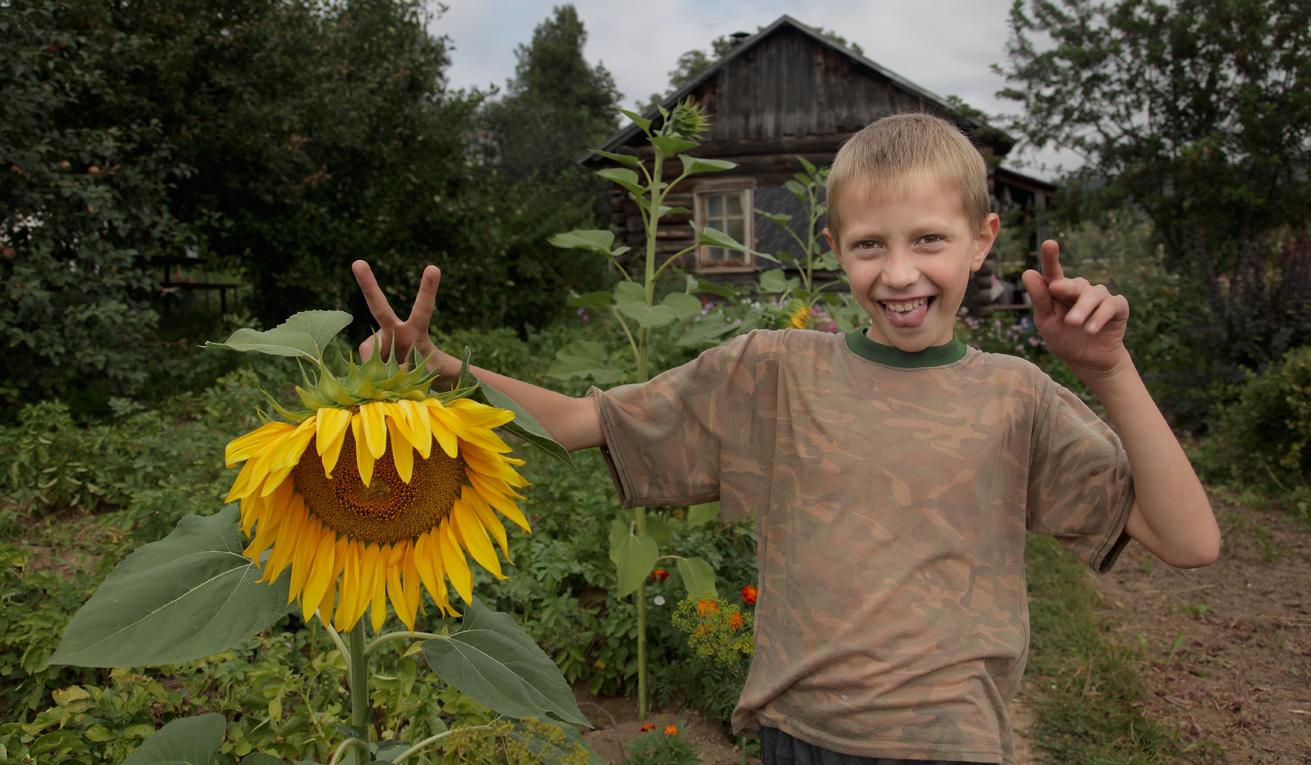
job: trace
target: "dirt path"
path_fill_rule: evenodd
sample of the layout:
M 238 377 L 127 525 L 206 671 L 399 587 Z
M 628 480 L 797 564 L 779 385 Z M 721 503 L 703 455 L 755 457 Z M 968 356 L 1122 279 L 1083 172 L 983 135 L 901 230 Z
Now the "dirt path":
M 1240 509 L 1212 500 L 1225 535 L 1221 560 L 1207 569 L 1181 571 L 1158 562 L 1138 545 L 1130 545 L 1111 574 L 1093 579 L 1119 641 L 1139 654 L 1140 671 L 1148 690 L 1148 713 L 1179 733 L 1183 742 L 1195 742 L 1200 761 L 1311 764 L 1311 530 L 1268 512 Z

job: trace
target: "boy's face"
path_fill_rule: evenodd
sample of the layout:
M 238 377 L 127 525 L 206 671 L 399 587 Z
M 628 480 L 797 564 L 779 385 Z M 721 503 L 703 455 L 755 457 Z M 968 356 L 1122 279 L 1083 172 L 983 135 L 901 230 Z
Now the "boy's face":
M 830 246 L 849 277 L 852 294 L 873 321 L 866 334 L 870 340 L 911 353 L 947 343 L 953 338 L 954 320 L 973 272 L 978 271 L 994 242 L 999 226 L 998 216 L 990 213 L 976 236 L 965 213 L 962 193 L 952 184 L 931 176 L 914 181 L 906 194 L 872 197 L 864 182 L 854 182 L 842 192 L 840 231 L 824 230 Z

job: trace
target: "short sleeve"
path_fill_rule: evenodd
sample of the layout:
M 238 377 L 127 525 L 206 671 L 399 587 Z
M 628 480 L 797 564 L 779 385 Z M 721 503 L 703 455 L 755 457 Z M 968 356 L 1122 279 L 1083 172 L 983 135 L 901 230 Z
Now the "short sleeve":
M 707 350 L 689 363 L 663 373 L 645 383 L 620 386 L 605 392 L 595 388 L 587 395 L 597 397 L 599 417 L 605 443 L 602 448 L 623 507 L 658 505 L 688 505 L 720 499 L 720 473 L 725 453 L 738 451 L 749 441 L 752 418 L 755 357 L 752 332 L 725 346 Z
M 1027 527 L 1032 532 L 1054 536 L 1093 570 L 1103 574 L 1110 569 L 1129 539 L 1125 528 L 1135 496 L 1127 457 L 1117 435 L 1081 401 L 1064 387 L 1049 381 L 1050 387 L 1035 421 L 1027 502 Z

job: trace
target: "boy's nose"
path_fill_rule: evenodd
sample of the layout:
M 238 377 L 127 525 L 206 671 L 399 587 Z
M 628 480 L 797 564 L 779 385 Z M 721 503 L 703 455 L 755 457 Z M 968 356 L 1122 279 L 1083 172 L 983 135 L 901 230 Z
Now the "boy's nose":
M 894 249 L 886 256 L 881 278 L 885 285 L 893 289 L 903 289 L 914 285 L 919 279 L 919 272 L 912 255 L 906 252 Z

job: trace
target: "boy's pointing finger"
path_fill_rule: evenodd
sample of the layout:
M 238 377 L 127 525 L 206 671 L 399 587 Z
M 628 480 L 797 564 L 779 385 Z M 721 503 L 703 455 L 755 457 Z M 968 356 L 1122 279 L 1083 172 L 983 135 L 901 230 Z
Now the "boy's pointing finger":
M 1063 272 L 1059 260 L 1059 244 L 1054 240 L 1045 240 L 1041 248 L 1041 260 L 1043 277 L 1048 284 L 1063 278 Z

